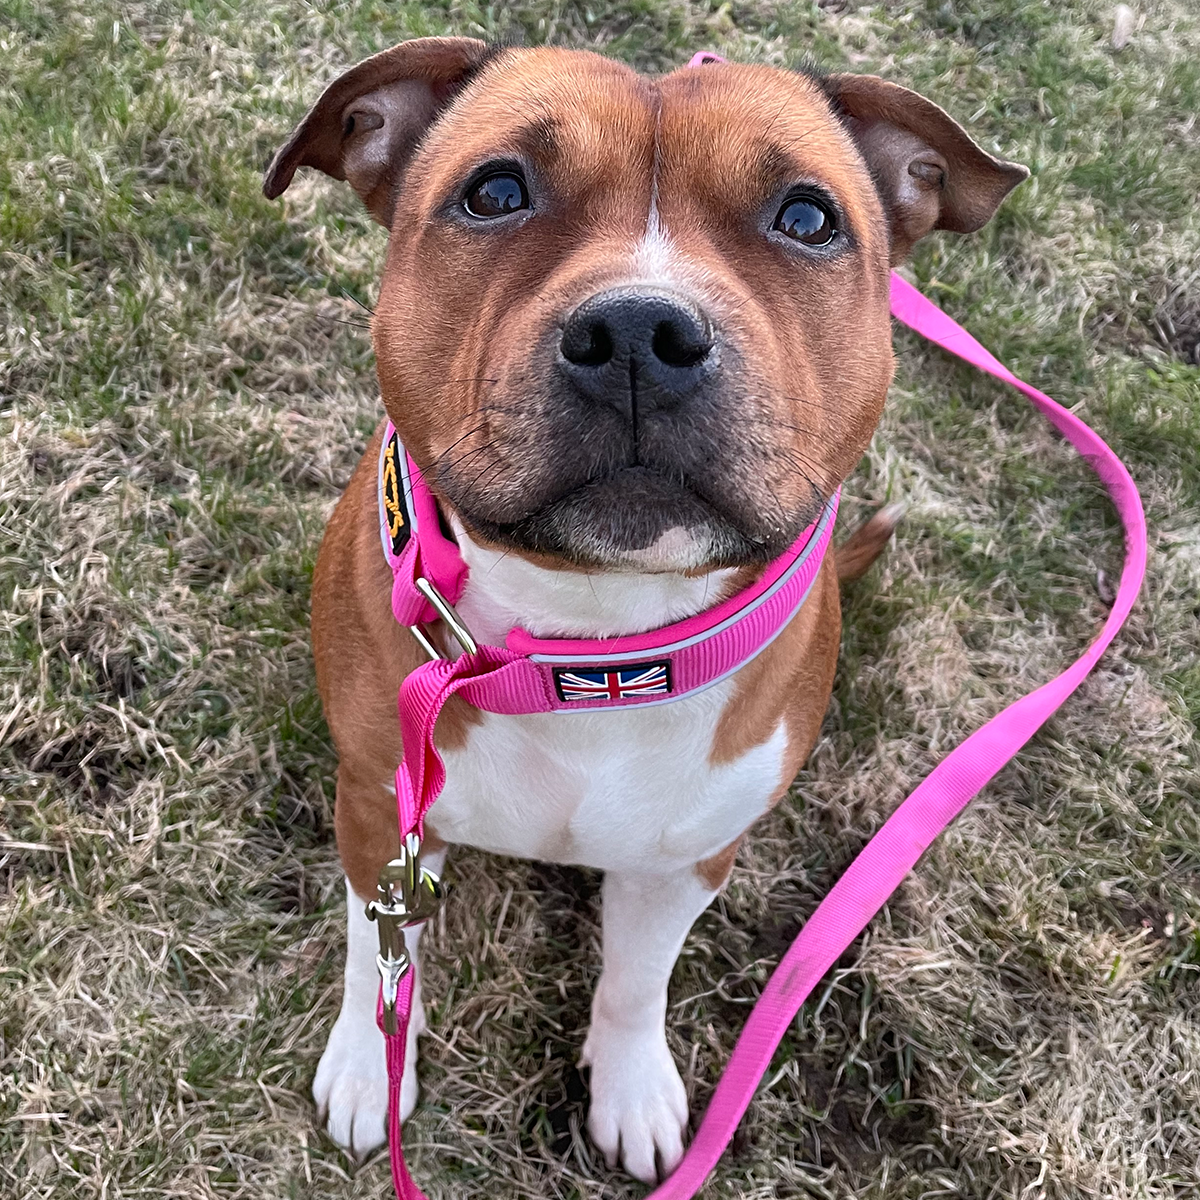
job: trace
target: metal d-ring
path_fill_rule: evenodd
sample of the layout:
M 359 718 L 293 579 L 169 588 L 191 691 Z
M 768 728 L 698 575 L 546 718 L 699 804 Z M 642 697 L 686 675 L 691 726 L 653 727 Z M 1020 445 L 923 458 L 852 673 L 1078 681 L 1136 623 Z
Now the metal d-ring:
M 431 661 L 437 661 L 445 657 L 429 639 L 420 625 L 411 625 L 406 627 L 425 652 Z
M 415 579 L 414 583 L 416 588 L 435 610 L 465 653 L 472 655 L 478 653 L 478 644 L 452 605 L 429 580 L 422 576 Z M 407 628 L 432 660 L 437 660 L 445 657 L 432 643 L 420 625 L 411 625 Z

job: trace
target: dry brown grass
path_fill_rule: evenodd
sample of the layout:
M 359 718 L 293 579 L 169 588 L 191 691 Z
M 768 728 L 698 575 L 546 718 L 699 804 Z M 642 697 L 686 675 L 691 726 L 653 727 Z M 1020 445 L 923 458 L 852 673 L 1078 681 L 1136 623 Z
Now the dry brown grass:
M 709 43 L 739 56 L 878 69 L 938 97 L 1036 174 L 985 235 L 923 249 L 915 278 L 1026 377 L 1083 411 L 1129 460 L 1148 502 L 1153 554 L 1144 603 L 1086 687 L 940 841 L 799 1018 L 709 1194 L 732 1197 L 1180 1200 L 1200 1193 L 1200 379 L 1194 352 L 1198 306 L 1200 18 L 1190 0 L 1151 3 L 1129 49 L 1113 55 L 1107 5 L 1006 0 L 849 6 L 644 0 L 637 9 L 525 0 L 519 5 L 362 7 L 255 0 L 240 6 L 9 0 L 0 27 L 0 744 L 0 1194 L 17 1198 L 388 1196 L 386 1161 L 351 1165 L 317 1129 L 307 1089 L 340 993 L 342 898 L 330 823 L 332 756 L 314 696 L 306 630 L 308 578 L 321 527 L 378 411 L 368 343 L 354 297 L 370 302 L 383 244 L 345 193 L 308 181 L 275 207 L 257 196 L 257 170 L 322 81 L 375 45 L 443 28 L 599 45 L 653 68 Z M 910 517 L 882 567 L 848 590 L 844 663 L 824 737 L 789 802 L 761 824 L 723 897 L 696 925 L 673 980 L 670 1027 L 695 1110 L 700 1111 L 769 968 L 853 852 L 949 746 L 1079 651 L 1101 622 L 1120 535 L 1100 488 L 1015 397 L 900 337 L 901 372 L 884 424 L 850 489 L 849 519 L 884 499 L 905 498 Z M 454 859 L 455 899 L 426 942 L 432 1029 L 421 1066 L 425 1100 L 409 1130 L 416 1173 L 434 1196 L 628 1196 L 639 1190 L 603 1169 L 581 1134 L 586 1088 L 573 1067 L 598 964 L 594 876 L 467 852 Z

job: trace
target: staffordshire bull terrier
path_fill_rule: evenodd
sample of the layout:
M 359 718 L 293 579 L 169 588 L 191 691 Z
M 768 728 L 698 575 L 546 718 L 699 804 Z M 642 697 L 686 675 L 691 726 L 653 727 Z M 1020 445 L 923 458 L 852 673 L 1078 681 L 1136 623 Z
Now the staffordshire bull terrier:
M 537 638 L 617 638 L 693 618 L 752 585 L 821 513 L 868 446 L 893 375 L 888 272 L 931 230 L 977 231 L 1028 171 L 985 153 L 939 106 L 882 78 L 721 63 L 650 78 L 591 52 L 493 47 L 465 37 L 406 41 L 352 68 L 326 90 L 267 170 L 265 194 L 278 197 L 303 165 L 349 183 L 390 237 L 372 329 L 384 409 L 468 571 L 456 609 L 478 641 L 500 646 L 517 626 Z M 888 539 L 895 515 L 884 511 L 824 560 L 799 610 L 735 672 L 671 702 L 593 711 L 497 715 L 451 699 L 436 728 L 448 782 L 428 815 L 423 858 L 436 871 L 451 844 L 603 870 L 603 967 L 580 1060 L 590 1066 L 589 1133 L 609 1161 L 647 1182 L 671 1171 L 682 1155 L 689 1105 L 664 1035 L 668 979 L 689 927 L 723 885 L 745 833 L 788 789 L 817 739 L 832 687 L 840 634 L 838 579 L 861 575 Z M 426 655 L 391 611 L 392 572 L 380 544 L 381 424 L 330 521 L 313 578 L 312 627 L 319 689 L 339 757 L 335 832 L 347 879 L 348 945 L 343 1004 L 315 1078 L 314 1095 L 334 1140 L 359 1155 L 384 1141 L 387 1092 L 383 1037 L 376 1025 L 376 933 L 363 914 L 382 865 L 399 852 L 394 775 L 402 752 L 396 691 Z M 416 1103 L 416 1036 L 424 1022 L 416 991 L 400 1115 Z M 429 627 L 435 650 L 457 652 L 443 628 Z M 404 931 L 414 963 L 421 926 Z

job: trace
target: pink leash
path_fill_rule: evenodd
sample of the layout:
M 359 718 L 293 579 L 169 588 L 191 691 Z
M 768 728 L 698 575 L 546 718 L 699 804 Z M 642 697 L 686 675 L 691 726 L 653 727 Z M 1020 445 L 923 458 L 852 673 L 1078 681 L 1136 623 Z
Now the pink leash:
M 1081 453 L 1107 487 L 1125 528 L 1125 560 L 1115 601 L 1099 636 L 1065 672 L 1006 708 L 950 753 L 895 811 L 821 902 L 777 967 L 750 1016 L 696 1134 L 677 1170 L 646 1200 L 684 1200 L 695 1195 L 722 1155 L 794 1017 L 820 980 L 885 903 L 930 844 L 1078 687 L 1126 620 L 1145 576 L 1147 534 L 1140 496 L 1126 468 L 1105 442 L 1079 418 L 1011 373 L 961 327 L 900 276 L 892 274 L 891 315 L 931 342 L 1022 392 Z M 433 726 L 448 695 L 461 691 L 469 702 L 473 678 L 515 670 L 514 653 L 482 646 L 480 655 L 430 663 L 406 679 L 399 697 L 405 761 L 396 778 L 401 832 L 418 831 L 444 780 L 444 768 L 433 744 Z M 386 1036 L 389 1083 L 389 1138 L 393 1180 L 399 1200 L 426 1200 L 407 1172 L 402 1150 L 399 1106 L 412 982 L 411 971 L 400 980 L 396 1008 L 398 1032 Z

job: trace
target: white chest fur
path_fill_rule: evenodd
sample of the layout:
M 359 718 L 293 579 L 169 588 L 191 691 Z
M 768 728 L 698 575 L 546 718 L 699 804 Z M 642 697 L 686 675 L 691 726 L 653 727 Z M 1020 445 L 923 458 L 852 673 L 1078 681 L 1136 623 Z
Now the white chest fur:
M 538 860 L 658 872 L 689 866 L 723 849 L 763 812 L 781 780 L 787 735 L 782 724 L 762 743 L 732 762 L 712 766 L 709 759 L 716 731 L 736 682 L 736 677 L 674 703 L 654 707 L 510 716 L 486 714 L 462 749 L 446 752 L 447 785 L 429 816 L 440 837 L 448 841 Z M 724 573 L 692 578 L 675 574 L 601 573 L 593 575 L 540 569 L 519 558 L 480 548 L 456 527 L 459 544 L 472 573 L 458 610 L 470 628 L 482 639 L 502 643 L 506 631 L 517 624 L 540 636 L 590 637 L 652 629 L 698 612 L 715 603 Z

